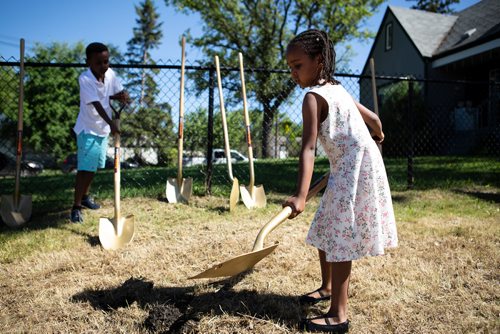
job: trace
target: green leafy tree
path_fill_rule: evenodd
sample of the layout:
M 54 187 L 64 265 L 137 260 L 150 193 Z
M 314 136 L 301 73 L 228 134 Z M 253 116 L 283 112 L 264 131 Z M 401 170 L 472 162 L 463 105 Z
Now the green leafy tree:
M 152 0 L 145 0 L 138 5 L 140 6 L 135 6 L 135 10 L 138 17 L 136 21 L 137 26 L 133 28 L 133 37 L 127 43 L 127 51 L 126 56 L 131 64 L 156 64 L 151 58 L 150 50 L 159 47 L 163 34 L 161 30 L 162 22 L 159 22 L 159 16 Z M 155 97 L 158 92 L 157 85 L 153 77 L 149 72 L 157 73 L 157 71 L 141 68 L 139 79 L 134 79 L 138 76 L 133 73 L 129 74 L 129 81 L 127 87 L 132 93 L 137 92 L 140 105 L 152 106 L 155 102 Z
M 202 108 L 194 112 L 189 113 L 185 115 L 184 138 L 184 148 L 192 152 L 196 151 L 206 153 L 208 114 L 206 109 Z M 231 149 L 234 149 L 246 154 L 247 146 L 244 128 L 243 110 L 226 111 L 226 116 L 229 140 Z M 222 125 L 222 120 L 220 112 L 215 112 L 214 117 L 213 142 L 213 148 L 224 148 L 224 141 Z M 256 110 L 249 111 L 250 120 L 252 124 L 261 124 L 262 113 Z M 261 132 L 258 127 L 252 127 L 251 132 L 253 144 L 259 146 L 260 140 L 254 140 L 253 138 L 258 138 Z M 259 152 L 255 152 L 256 156 L 259 155 Z
M 11 146 L 13 145 L 16 137 L 18 105 L 19 80 L 19 76 L 13 67 L 2 67 L 0 70 L 0 81 L 1 85 L 0 90 L 0 145 L 5 146 L 7 142 L 11 142 Z
M 158 157 L 158 163 L 162 165 L 172 163 L 175 159 L 177 153 L 173 151 L 173 146 L 168 146 L 169 143 L 175 143 L 176 139 L 175 135 L 172 130 L 173 124 L 170 114 L 170 106 L 167 104 L 159 104 L 154 107 L 141 107 L 125 114 L 121 123 L 122 129 L 122 145 L 125 147 L 132 147 L 134 150 L 134 159 L 145 165 L 148 160 L 148 150 L 152 148 L 156 153 Z
M 345 42 L 353 38 L 365 38 L 371 35 L 359 28 L 364 19 L 370 16 L 384 0 L 366 0 L 348 1 L 344 0 L 324 1 L 302 0 L 249 0 L 220 2 L 215 0 L 200 1 L 194 0 L 164 0 L 167 6 L 172 5 L 186 13 L 195 12 L 199 13 L 204 22 L 203 27 L 203 35 L 198 38 L 189 37 L 188 41 L 201 49 L 207 57 L 206 64 L 212 64 L 214 54 L 219 55 L 222 64 L 229 66 L 238 66 L 238 52 L 243 52 L 246 68 L 283 68 L 285 64 L 286 43 L 295 35 L 304 30 L 311 28 L 318 28 L 327 31 L 333 42 L 337 44 Z M 283 79 L 283 75 L 260 71 L 249 73 L 246 80 L 249 99 L 256 99 L 262 107 L 263 113 L 261 120 L 261 140 L 262 156 L 267 157 L 272 124 L 276 112 L 296 87 L 289 78 Z M 225 82 L 237 82 L 237 72 L 224 77 Z M 199 85 L 199 89 L 204 89 L 206 85 Z M 234 94 L 242 94 L 234 88 Z M 209 81 L 204 77 L 204 82 Z
M 79 111 L 79 95 L 78 76 L 82 70 L 77 68 L 63 67 L 28 67 L 26 71 L 25 94 L 25 115 L 24 120 L 25 142 L 30 145 L 36 150 L 51 152 L 56 159 L 62 159 L 66 154 L 75 150 L 76 144 L 72 137 L 72 129 Z M 83 63 L 85 56 L 85 46 L 81 42 L 71 47 L 64 43 L 53 43 L 47 46 L 39 44 L 35 45 L 32 57 L 28 57 L 25 61 L 42 62 L 75 63 Z
M 173 124 L 171 117 L 171 106 L 166 103 L 158 103 L 156 100 L 159 90 L 154 78 L 160 71 L 156 69 L 140 68 L 138 76 L 135 70 L 130 69 L 127 76 L 128 80 L 125 86 L 133 99 L 137 98 L 138 102 L 124 120 L 123 127 L 124 144 L 134 148 L 135 158 L 144 163 L 147 158 L 143 156 L 149 147 L 155 149 L 158 155 L 160 164 L 168 164 L 174 160 L 173 146 L 169 148 L 167 144 L 175 141 L 175 135 L 172 130 Z M 127 43 L 127 51 L 126 56 L 130 64 L 145 64 L 154 65 L 155 63 L 150 54 L 151 50 L 159 47 L 163 35 L 161 28 L 163 23 L 159 21 L 159 15 L 152 0 L 143 0 L 135 9 L 137 16 L 136 25 L 133 29 L 133 36 Z
M 412 6 L 413 9 L 417 9 L 437 13 L 453 13 L 453 10 L 449 7 L 460 2 L 460 0 L 406 0 L 412 2 L 416 2 L 416 4 Z

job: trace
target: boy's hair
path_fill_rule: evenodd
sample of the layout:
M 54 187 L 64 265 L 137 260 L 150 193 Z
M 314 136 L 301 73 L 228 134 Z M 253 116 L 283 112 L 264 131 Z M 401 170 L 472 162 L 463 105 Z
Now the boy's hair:
M 335 70 L 335 62 L 336 54 L 332 42 L 328 36 L 327 33 L 321 30 L 311 29 L 301 33 L 293 38 L 289 43 L 287 49 L 298 46 L 309 56 L 312 58 L 316 57 L 317 55 L 321 55 L 321 62 L 323 66 L 318 79 L 324 79 L 326 84 L 327 83 L 339 84 L 339 82 L 333 78 Z
M 103 44 L 98 42 L 92 42 L 94 43 L 90 43 L 86 48 L 86 58 L 89 59 L 93 53 L 99 53 L 107 51 L 109 52 L 109 51 L 106 45 Z

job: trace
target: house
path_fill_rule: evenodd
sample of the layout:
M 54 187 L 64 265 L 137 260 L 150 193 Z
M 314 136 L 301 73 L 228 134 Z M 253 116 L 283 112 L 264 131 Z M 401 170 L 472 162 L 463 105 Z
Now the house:
M 373 107 L 372 89 L 369 77 L 370 73 L 369 58 L 374 58 L 377 76 L 413 77 L 417 79 L 415 97 L 421 101 L 414 101 L 413 108 L 420 103 L 423 116 L 407 117 L 405 122 L 410 130 L 412 122 L 425 128 L 429 140 L 444 140 L 440 136 L 447 136 L 449 143 L 440 149 L 427 147 L 427 153 L 470 153 L 482 143 L 493 140 L 497 154 L 499 153 L 500 131 L 500 0 L 484 0 L 452 15 L 433 13 L 419 10 L 389 6 L 385 13 L 362 73 L 366 77 L 360 80 L 360 99 L 363 104 Z M 377 78 L 377 93 L 382 119 L 393 116 L 383 114 L 384 104 L 399 81 Z M 470 84 L 463 81 L 480 82 L 483 84 Z M 414 117 L 425 117 L 426 121 L 419 120 Z

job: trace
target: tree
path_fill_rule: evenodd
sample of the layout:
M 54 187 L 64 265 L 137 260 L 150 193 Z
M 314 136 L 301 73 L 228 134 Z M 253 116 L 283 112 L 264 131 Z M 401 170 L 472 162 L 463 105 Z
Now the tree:
M 160 41 L 163 35 L 161 30 L 162 22 L 159 22 L 159 16 L 153 4 L 152 0 L 144 0 L 139 6 L 135 6 L 135 10 L 138 17 L 136 20 L 137 26 L 133 28 L 133 37 L 127 43 L 128 49 L 126 54 L 131 64 L 155 64 L 151 58 L 150 53 L 150 49 L 157 48 L 161 44 Z M 132 91 L 138 90 L 135 87 L 139 86 L 139 106 L 145 105 L 150 106 L 154 105 L 155 97 L 158 92 L 157 85 L 151 74 L 147 73 L 147 69 L 143 68 L 141 71 L 140 80 L 130 80 L 127 87 Z M 135 78 L 135 74 L 131 74 L 128 78 Z
M 202 37 L 196 38 L 189 37 L 188 41 L 201 49 L 207 57 L 206 64 L 212 64 L 214 54 L 219 55 L 222 64 L 238 65 L 237 53 L 242 51 L 247 68 L 283 68 L 287 42 L 302 30 L 317 28 L 327 31 L 333 42 L 337 44 L 353 38 L 366 38 L 371 34 L 358 28 L 365 18 L 370 16 L 384 0 L 362 0 L 352 1 L 344 0 L 324 1 L 302 0 L 249 0 L 220 2 L 215 0 L 200 1 L 194 0 L 164 0 L 167 6 L 172 5 L 185 13 L 198 12 L 204 21 Z M 246 78 L 249 98 L 254 98 L 261 104 L 263 111 L 261 135 L 263 157 L 268 157 L 268 147 L 272 124 L 276 112 L 296 87 L 289 78 L 285 80 L 278 74 L 261 71 L 255 71 Z M 235 82 L 237 73 L 233 72 L 223 80 Z M 234 94 L 240 94 L 235 89 Z
M 437 13 L 444 13 L 442 14 L 451 13 L 454 11 L 450 7 L 451 5 L 456 4 L 460 2 L 460 0 L 406 0 L 412 2 L 416 2 L 416 4 L 412 6 L 413 9 L 417 9 Z
M 0 145 L 5 146 L 6 142 L 11 142 L 13 148 L 15 146 L 14 142 L 15 142 L 17 128 L 18 108 L 19 80 L 19 76 L 16 72 L 13 67 L 2 67 L 0 71 L 0 81 L 1 85 L 0 90 Z
M 144 163 L 146 159 L 143 155 L 143 149 L 154 148 L 157 152 L 160 164 L 164 164 L 173 161 L 173 154 L 171 150 L 166 148 L 166 144 L 175 140 L 175 135 L 172 131 L 173 125 L 171 117 L 171 106 L 166 103 L 158 103 L 156 99 L 159 91 L 153 75 L 160 73 L 158 69 L 141 68 L 139 76 L 130 69 L 128 73 L 128 81 L 125 86 L 132 98 L 138 99 L 138 103 L 132 112 L 127 115 L 123 125 L 124 144 L 134 148 L 135 158 Z M 137 16 L 136 22 L 137 26 L 133 28 L 133 36 L 127 43 L 127 51 L 126 55 L 130 64 L 143 64 L 154 65 L 155 63 L 150 54 L 151 49 L 158 48 L 163 35 L 161 28 L 163 23 L 159 21 L 159 16 L 152 0 L 143 0 L 135 9 Z
M 28 67 L 26 71 L 25 94 L 25 112 L 24 119 L 25 141 L 36 150 L 49 150 L 58 159 L 62 159 L 67 153 L 75 151 L 76 144 L 72 137 L 72 131 L 79 109 L 79 92 L 78 79 L 81 69 L 66 67 Z M 71 47 L 64 43 L 53 43 L 47 46 L 39 44 L 35 45 L 32 57 L 27 57 L 26 61 L 39 62 L 78 63 L 83 61 L 85 57 L 85 46 L 81 42 Z

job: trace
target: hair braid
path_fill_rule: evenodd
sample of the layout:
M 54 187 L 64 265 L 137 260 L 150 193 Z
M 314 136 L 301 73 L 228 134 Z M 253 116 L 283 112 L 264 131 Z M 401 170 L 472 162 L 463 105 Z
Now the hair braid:
M 326 32 L 315 29 L 311 29 L 301 33 L 293 38 L 288 45 L 288 49 L 293 46 L 298 46 L 302 48 L 306 54 L 312 58 L 316 57 L 317 55 L 321 55 L 321 61 L 322 67 L 317 80 L 323 79 L 326 83 L 339 84 L 339 82 L 334 79 L 335 65 L 335 58 L 336 56 L 333 44 Z

